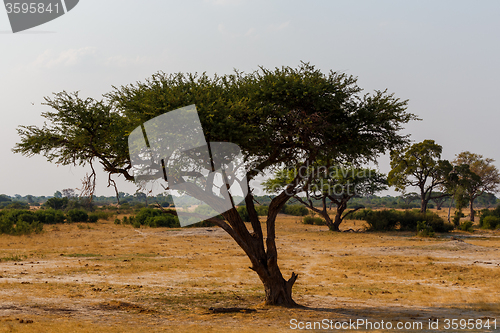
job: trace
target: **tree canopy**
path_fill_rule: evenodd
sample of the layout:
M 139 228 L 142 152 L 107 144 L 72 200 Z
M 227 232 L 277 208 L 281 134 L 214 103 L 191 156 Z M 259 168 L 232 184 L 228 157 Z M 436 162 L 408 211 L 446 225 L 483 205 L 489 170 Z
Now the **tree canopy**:
M 21 141 L 15 146 L 14 151 L 26 155 L 42 154 L 55 163 L 64 164 L 92 164 L 97 160 L 110 175 L 118 174 L 133 181 L 127 147 L 127 135 L 143 122 L 166 112 L 195 103 L 207 142 L 231 142 L 239 145 L 245 160 L 248 180 L 272 168 L 287 166 L 296 167 L 312 165 L 318 158 L 339 162 L 372 160 L 389 149 L 398 149 L 408 142 L 408 137 L 399 133 L 404 124 L 417 118 L 406 110 L 407 101 L 401 100 L 383 90 L 363 95 L 354 77 L 334 72 L 324 73 L 309 64 L 303 63 L 298 68 L 284 67 L 271 70 L 263 68 L 255 72 L 209 77 L 204 74 L 156 74 L 146 81 L 113 89 L 103 100 L 81 99 L 77 94 L 59 93 L 45 101 L 55 111 L 42 114 L 50 124 L 40 128 L 33 126 L 20 126 L 19 131 Z M 300 190 L 300 176 L 296 178 L 271 201 L 265 225 L 267 231 L 265 239 L 253 202 L 252 188 L 245 199 L 252 230 L 247 227 L 234 207 L 222 215 L 224 219 L 212 218 L 214 223 L 225 230 L 246 253 L 251 262 L 251 268 L 257 273 L 264 285 L 267 304 L 295 305 L 292 296 L 292 287 L 298 276 L 294 273 L 285 281 L 278 266 L 275 233 L 276 216 L 288 200 Z
M 498 169 L 492 164 L 494 160 L 490 158 L 485 158 L 481 155 L 466 151 L 457 155 L 453 163 L 455 166 L 468 165 L 473 174 L 477 175 L 478 179 L 475 181 L 471 181 L 464 183 L 463 187 L 469 202 L 470 216 L 470 220 L 474 221 L 475 212 L 474 209 L 474 202 L 476 198 L 485 193 L 497 193 L 500 182 L 500 174 Z
M 416 143 L 401 150 L 395 150 L 391 151 L 391 170 L 388 176 L 389 185 L 395 186 L 398 191 L 405 191 L 407 187 L 412 186 L 418 187 L 420 191 L 421 207 L 421 212 L 425 213 L 427 209 L 427 205 L 429 201 L 436 197 L 448 195 L 446 194 L 441 194 L 433 196 L 433 190 L 434 190 L 445 183 L 448 175 L 452 168 L 451 164 L 445 160 L 441 160 L 442 147 L 434 142 L 434 140 L 425 140 L 422 142 Z

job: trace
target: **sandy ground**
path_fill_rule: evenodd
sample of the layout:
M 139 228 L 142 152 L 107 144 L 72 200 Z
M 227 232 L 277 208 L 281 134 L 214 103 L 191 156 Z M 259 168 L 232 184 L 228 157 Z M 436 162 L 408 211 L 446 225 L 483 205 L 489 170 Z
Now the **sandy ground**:
M 446 329 L 446 320 L 472 319 L 490 324 L 490 329 L 475 329 L 466 331 L 486 332 L 500 330 L 500 233 L 477 230 L 474 234 L 455 232 L 434 238 L 419 238 L 410 233 L 329 232 L 326 227 L 303 225 L 299 218 L 282 215 L 278 220 L 279 263 L 285 277 L 289 277 L 292 271 L 300 274 L 294 289 L 294 299 L 305 308 L 295 309 L 263 306 L 263 288 L 256 274 L 248 268 L 250 262 L 231 238 L 218 228 L 156 229 L 116 225 L 109 221 L 88 224 L 45 226 L 43 234 L 17 237 L 0 235 L 0 332 L 212 332 L 293 332 L 292 328 L 323 321 L 323 326 L 309 332 L 342 332 L 349 321 L 366 320 L 376 325 L 382 323 L 417 325 L 406 331 L 435 332 L 463 331 Z M 244 313 L 212 314 L 209 307 L 240 307 L 255 310 Z M 361 221 L 347 221 L 341 228 L 362 229 Z M 372 331 L 388 332 L 387 327 L 371 330 L 359 325 L 357 332 Z

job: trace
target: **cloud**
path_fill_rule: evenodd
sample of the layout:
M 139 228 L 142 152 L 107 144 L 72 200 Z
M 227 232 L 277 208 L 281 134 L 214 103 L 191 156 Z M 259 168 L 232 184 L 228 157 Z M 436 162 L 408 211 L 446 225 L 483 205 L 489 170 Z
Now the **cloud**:
M 93 47 L 85 47 L 77 49 L 70 49 L 57 53 L 51 50 L 47 50 L 45 51 L 35 59 L 35 61 L 30 64 L 29 67 L 42 68 L 53 68 L 58 66 L 69 67 L 75 66 L 90 58 L 94 58 L 96 54 L 96 49 Z
M 279 31 L 287 29 L 290 25 L 290 21 L 287 21 L 280 24 L 279 25 L 275 24 L 270 25 L 270 30 L 277 31 Z

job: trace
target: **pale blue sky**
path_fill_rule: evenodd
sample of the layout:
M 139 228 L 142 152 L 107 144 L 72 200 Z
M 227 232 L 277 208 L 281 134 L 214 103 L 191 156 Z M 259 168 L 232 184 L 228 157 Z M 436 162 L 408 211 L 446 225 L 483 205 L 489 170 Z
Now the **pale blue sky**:
M 296 66 L 302 61 L 309 62 L 324 70 L 342 71 L 359 77 L 359 85 L 368 92 L 386 88 L 402 99 L 409 99 L 409 111 L 418 115 L 424 120 L 407 125 L 406 133 L 411 133 L 414 141 L 433 139 L 444 147 L 443 157 L 451 159 L 459 152 L 469 150 L 500 161 L 500 151 L 497 147 L 500 108 L 498 102 L 500 83 L 500 1 L 278 1 L 220 0 L 180 1 L 82 0 L 73 10 L 60 18 L 23 33 L 11 34 L 6 11 L 0 8 L 0 110 L 2 117 L 0 124 L 0 153 L 3 178 L 0 184 L 0 193 L 17 194 L 52 195 L 56 190 L 79 187 L 86 169 L 51 165 L 41 157 L 27 158 L 9 151 L 18 140 L 16 129 L 17 125 L 42 125 L 40 113 L 48 109 L 40 104 L 44 97 L 54 92 L 79 90 L 81 95 L 98 98 L 113 86 L 141 81 L 158 71 L 171 72 L 187 72 L 230 73 L 234 68 L 251 72 L 259 67 Z M 106 178 L 101 175 L 96 194 L 113 195 L 113 191 L 106 188 Z M 380 158 L 381 171 L 388 172 L 388 156 Z M 133 185 L 121 183 L 120 190 L 134 192 Z

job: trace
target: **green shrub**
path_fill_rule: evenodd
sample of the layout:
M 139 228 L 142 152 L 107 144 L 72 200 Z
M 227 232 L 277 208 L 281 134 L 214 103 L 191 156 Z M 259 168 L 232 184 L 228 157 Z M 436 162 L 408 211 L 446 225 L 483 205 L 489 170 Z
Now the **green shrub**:
M 170 227 L 168 228 L 180 227 L 179 221 L 178 221 L 177 217 L 169 214 L 162 214 L 164 215 L 156 216 L 151 218 L 146 221 L 146 225 L 150 226 L 151 227 Z
M 12 209 L 25 210 L 29 210 L 30 208 L 29 204 L 27 203 L 16 201 L 13 202 L 5 206 L 5 209 Z
M 255 208 L 258 216 L 268 216 L 269 206 L 261 205 L 256 205 Z
M 246 206 L 239 206 L 238 208 L 237 206 L 237 211 L 244 222 L 250 222 L 250 220 L 248 212 L 246 208 Z
M 46 224 L 51 224 L 64 223 L 66 219 L 66 217 L 62 211 L 60 210 L 56 210 L 51 208 L 49 209 L 40 209 L 35 212 L 35 214 L 40 222 Z
M 431 212 L 424 214 L 417 210 L 396 211 L 395 209 L 387 210 L 374 211 L 367 209 L 358 211 L 350 215 L 350 219 L 365 220 L 369 225 L 369 230 L 374 231 L 388 231 L 398 229 L 402 231 L 416 231 L 418 227 L 418 222 L 422 221 L 426 221 L 427 225 L 431 227 L 436 232 L 448 232 L 454 228 L 452 224 L 447 223 L 435 213 Z
M 152 227 L 181 227 L 177 216 L 173 215 L 175 211 L 169 210 L 166 212 L 157 209 L 149 208 L 142 208 L 137 214 L 134 219 L 130 218 L 130 222 L 135 228 L 140 227 L 140 225 L 144 225 Z
M 94 223 L 98 221 L 99 219 L 99 218 L 98 214 L 94 213 L 92 213 L 88 215 L 88 222 L 90 222 Z
M 24 235 L 32 233 L 40 233 L 43 229 L 43 224 L 38 220 L 33 212 L 25 210 L 12 210 L 10 211 L 4 211 L 0 212 L 0 233 L 15 235 Z
M 115 218 L 114 223 L 115 224 L 119 225 L 120 223 L 121 225 L 121 222 L 119 218 Z
M 88 216 L 87 212 L 81 209 L 72 209 L 67 212 L 67 215 L 70 222 L 87 222 L 88 220 Z
M 237 210 L 244 222 L 250 222 L 250 220 L 248 212 L 246 208 L 246 206 L 240 206 L 236 208 L 238 209 Z M 267 216 L 268 214 L 269 207 L 264 205 L 256 205 L 254 206 L 258 216 Z
M 359 210 L 349 215 L 349 219 L 356 220 L 362 220 L 366 221 L 369 215 L 373 213 L 373 210 L 369 209 L 361 209 L 363 210 Z
M 500 227 L 500 217 L 493 215 L 487 215 L 489 216 L 485 216 L 482 220 L 483 220 L 482 224 L 482 228 L 487 229 L 492 229 L 492 230 L 497 228 Z
M 309 225 L 326 225 L 326 221 L 323 219 L 318 217 L 306 216 L 303 219 L 303 223 Z
M 284 205 L 284 206 L 281 211 L 281 213 L 294 216 L 304 216 L 309 214 L 309 210 L 304 206 L 299 204 L 294 204 L 296 205 Z
M 60 210 L 65 209 L 68 204 L 68 198 L 58 198 L 54 197 L 52 198 L 51 198 L 46 201 L 43 206 L 45 206 L 53 209 Z
M 99 211 L 95 213 L 98 215 L 99 220 L 108 220 L 116 214 L 116 213 L 109 211 Z
M 426 221 L 418 221 L 417 224 L 417 236 L 422 237 L 434 237 L 435 235 L 435 233 L 432 227 L 427 224 Z
M 473 232 L 473 222 L 471 221 L 466 221 L 460 225 L 460 230 L 469 232 Z

